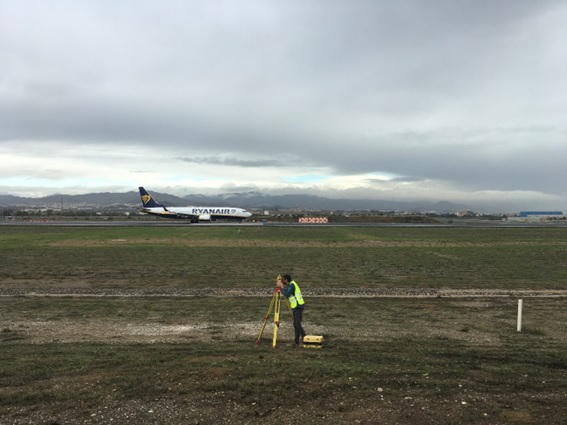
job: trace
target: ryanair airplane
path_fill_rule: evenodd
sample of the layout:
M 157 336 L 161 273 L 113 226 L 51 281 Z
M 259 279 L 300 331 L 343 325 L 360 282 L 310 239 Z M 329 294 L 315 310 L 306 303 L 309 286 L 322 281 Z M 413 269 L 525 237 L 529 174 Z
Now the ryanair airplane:
M 196 223 L 200 221 L 242 221 L 250 217 L 252 214 L 244 209 L 232 207 L 207 207 L 199 206 L 177 207 L 165 207 L 164 205 L 157 203 L 143 187 L 139 187 L 139 190 L 142 202 L 142 206 L 141 211 L 148 214 L 167 218 L 178 219 L 186 219 L 191 221 L 191 223 Z

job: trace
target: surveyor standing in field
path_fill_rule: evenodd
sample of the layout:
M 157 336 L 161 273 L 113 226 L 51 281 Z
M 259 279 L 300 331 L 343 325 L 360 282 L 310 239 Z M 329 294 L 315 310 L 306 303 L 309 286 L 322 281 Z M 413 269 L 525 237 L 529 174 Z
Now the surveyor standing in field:
M 283 274 L 281 280 L 276 283 L 282 289 L 282 293 L 288 300 L 293 313 L 293 317 L 295 334 L 294 346 L 299 346 L 300 341 L 303 341 L 303 338 L 306 334 L 302 326 L 302 319 L 305 303 L 298 285 L 289 274 Z

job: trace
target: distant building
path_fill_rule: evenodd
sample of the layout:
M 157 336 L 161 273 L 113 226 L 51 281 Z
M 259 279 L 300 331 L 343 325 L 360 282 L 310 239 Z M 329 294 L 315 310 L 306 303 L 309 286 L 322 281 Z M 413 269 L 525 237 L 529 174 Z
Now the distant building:
M 544 222 L 564 222 L 567 218 L 562 211 L 521 211 L 520 213 L 513 216 L 508 217 L 508 219 L 513 220 L 531 222 L 539 221 Z
M 459 211 L 454 214 L 458 217 L 473 217 L 477 215 L 477 214 L 472 211 L 468 210 L 463 210 L 465 211 Z
M 556 217 L 563 216 L 563 212 L 561 211 L 521 211 L 518 217 L 525 218 L 537 216 L 537 218 L 547 217 L 548 216 L 552 216 Z

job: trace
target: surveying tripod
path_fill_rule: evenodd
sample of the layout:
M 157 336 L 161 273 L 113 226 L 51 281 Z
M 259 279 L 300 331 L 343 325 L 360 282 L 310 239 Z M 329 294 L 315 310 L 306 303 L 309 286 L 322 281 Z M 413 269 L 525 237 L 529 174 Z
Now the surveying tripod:
M 279 326 L 281 306 L 281 299 L 283 296 L 281 293 L 281 288 L 277 286 L 273 295 L 260 332 L 255 344 L 259 344 L 267 323 L 273 310 L 274 312 L 274 325 L 272 345 L 273 348 L 276 348 L 277 333 Z M 293 320 L 293 313 L 287 299 L 285 299 L 286 304 L 292 316 L 292 322 Z M 278 275 L 277 282 L 281 282 L 281 275 Z

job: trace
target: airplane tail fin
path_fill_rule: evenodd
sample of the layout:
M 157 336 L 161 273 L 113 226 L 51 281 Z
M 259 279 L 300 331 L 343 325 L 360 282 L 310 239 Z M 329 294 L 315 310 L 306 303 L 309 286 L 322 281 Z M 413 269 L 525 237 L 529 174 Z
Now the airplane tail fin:
M 144 208 L 157 208 L 159 207 L 164 208 L 164 206 L 156 202 L 151 196 L 144 188 L 145 187 L 139 187 L 139 190 L 142 202 Z

